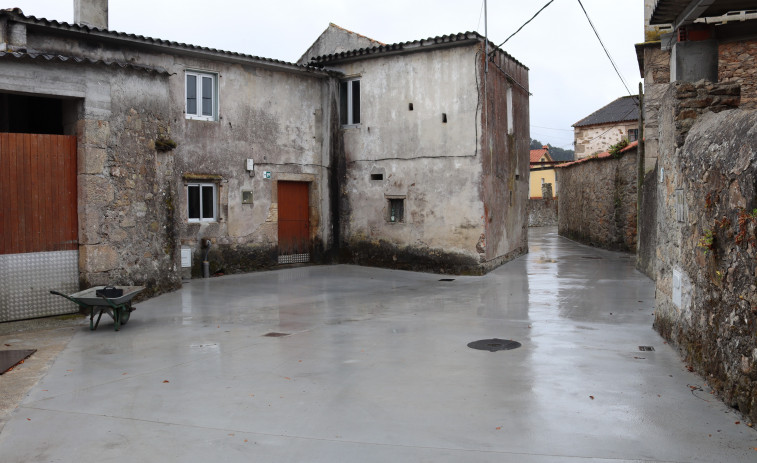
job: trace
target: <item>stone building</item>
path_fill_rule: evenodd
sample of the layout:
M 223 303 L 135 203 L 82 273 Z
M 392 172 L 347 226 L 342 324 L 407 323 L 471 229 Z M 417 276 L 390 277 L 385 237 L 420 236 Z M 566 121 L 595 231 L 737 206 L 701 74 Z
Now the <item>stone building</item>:
M 757 236 L 757 171 L 757 112 L 755 108 L 754 66 L 757 20 L 749 11 L 755 8 L 753 1 L 706 2 L 662 0 L 646 3 L 646 42 L 636 46 L 645 83 L 644 114 L 645 154 L 638 267 L 656 280 L 655 328 L 675 347 L 690 366 L 708 379 L 706 383 L 728 403 L 753 420 L 757 420 L 757 341 L 753 333 L 757 322 L 757 292 L 755 288 Z
M 639 101 L 637 96 L 625 96 L 617 99 L 574 124 L 574 141 L 576 160 L 607 151 L 613 145 L 625 139 L 633 143 L 638 137 Z
M 46 293 L 53 288 L 66 292 L 101 284 L 145 284 L 147 296 L 179 288 L 182 277 L 202 275 L 202 260 L 208 260 L 210 274 L 259 270 L 290 262 L 355 262 L 434 271 L 480 273 L 526 251 L 525 212 L 527 195 L 528 97 L 527 69 L 501 50 L 492 47 L 488 67 L 483 37 L 474 32 L 386 46 L 332 25 L 304 56 L 310 64 L 298 64 L 107 30 L 107 0 L 75 1 L 75 25 L 28 16 L 17 9 L 0 11 L 0 131 L 9 133 L 0 139 L 0 196 L 9 209 L 0 221 L 0 321 L 70 312 L 73 304 Z

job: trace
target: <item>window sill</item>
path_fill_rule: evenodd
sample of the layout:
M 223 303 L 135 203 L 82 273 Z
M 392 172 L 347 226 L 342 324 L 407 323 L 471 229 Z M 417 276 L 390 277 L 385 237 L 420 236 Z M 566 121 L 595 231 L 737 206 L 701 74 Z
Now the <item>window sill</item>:
M 205 117 L 197 116 L 185 115 L 185 119 L 188 120 L 198 121 L 209 122 L 217 122 L 217 119 L 213 117 Z

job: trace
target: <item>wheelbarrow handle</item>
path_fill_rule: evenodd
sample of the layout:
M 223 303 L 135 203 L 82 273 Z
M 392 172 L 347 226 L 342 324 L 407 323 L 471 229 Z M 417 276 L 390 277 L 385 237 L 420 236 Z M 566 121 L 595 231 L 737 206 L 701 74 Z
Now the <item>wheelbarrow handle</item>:
M 90 306 L 81 302 L 78 300 L 67 295 L 54 290 L 50 290 L 51 294 L 60 296 L 65 298 L 72 302 L 73 302 L 80 306 L 84 308 L 90 308 Z

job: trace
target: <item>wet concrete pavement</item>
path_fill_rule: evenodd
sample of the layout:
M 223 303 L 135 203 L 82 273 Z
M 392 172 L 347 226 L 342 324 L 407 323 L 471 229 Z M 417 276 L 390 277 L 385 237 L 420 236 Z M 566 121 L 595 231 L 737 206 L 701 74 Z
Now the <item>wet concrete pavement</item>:
M 630 256 L 581 246 L 557 236 L 554 229 L 532 229 L 529 254 L 482 277 L 451 277 L 454 281 L 438 281 L 445 276 L 350 266 L 315 266 L 192 281 L 181 290 L 140 303 L 126 326 L 117 334 L 108 319 L 96 332 L 82 326 L 0 433 L 0 458 L 3 462 L 94 461 L 247 461 L 373 461 L 617 462 L 622 461 L 707 462 L 757 462 L 757 432 L 711 395 L 700 377 L 688 372 L 676 353 L 652 330 L 653 283 L 634 269 Z M 520 341 L 522 348 L 494 353 L 467 348 L 468 342 L 493 337 Z M 654 352 L 639 352 L 639 346 L 653 346 Z

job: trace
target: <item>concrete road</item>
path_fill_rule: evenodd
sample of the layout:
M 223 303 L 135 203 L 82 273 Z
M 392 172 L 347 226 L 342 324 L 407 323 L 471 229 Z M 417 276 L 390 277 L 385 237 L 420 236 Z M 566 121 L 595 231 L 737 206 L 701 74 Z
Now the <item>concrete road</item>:
M 676 353 L 652 330 L 653 282 L 634 270 L 630 256 L 589 248 L 558 237 L 551 228 L 531 232 L 530 254 L 481 277 L 452 277 L 455 281 L 439 281 L 444 276 L 350 266 L 316 266 L 192 281 L 179 291 L 141 303 L 121 332 L 113 332 L 109 319 L 95 333 L 82 326 L 7 423 L 0 436 L 1 462 L 206 462 L 417 461 L 440 462 L 757 462 L 757 432 L 709 393 L 701 378 L 688 372 Z M 468 342 L 497 337 L 523 343 L 519 349 L 495 352 L 470 349 Z M 641 352 L 639 346 L 653 346 L 653 352 Z

